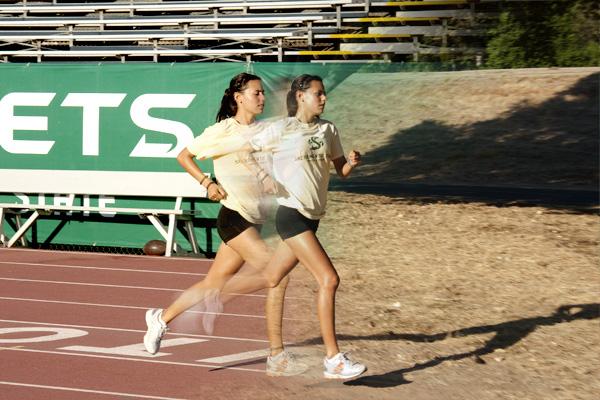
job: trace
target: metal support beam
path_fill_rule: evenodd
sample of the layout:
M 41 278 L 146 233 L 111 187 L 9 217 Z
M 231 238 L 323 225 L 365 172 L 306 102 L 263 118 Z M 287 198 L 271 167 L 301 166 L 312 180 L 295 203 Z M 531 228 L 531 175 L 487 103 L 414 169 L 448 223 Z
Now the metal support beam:
M 419 60 L 419 45 L 420 47 L 419 41 L 417 36 L 414 36 L 413 38 L 413 42 L 415 50 L 413 54 L 413 61 L 418 62 Z
M 282 38 L 278 38 L 277 40 L 278 54 L 277 52 L 278 62 L 282 62 L 283 60 L 283 40 Z
M 195 254 L 199 254 L 200 253 L 196 237 L 194 230 L 193 222 L 190 220 L 186 221 L 185 222 L 185 227 L 188 234 L 189 241 L 191 245 L 192 249 L 192 250 Z
M 5 235 L 3 226 L 4 224 L 4 218 L 5 212 L 3 208 L 0 208 L 0 243 L 3 245 L 5 245 L 7 241 L 7 236 Z
M 167 249 L 165 255 L 170 256 L 173 250 L 176 251 L 178 250 L 178 245 L 172 240 L 170 245 L 172 250 L 169 250 L 169 230 L 171 223 L 170 217 L 169 219 L 169 227 L 165 227 L 156 215 L 145 215 L 148 219 L 167 243 Z
M 21 223 L 21 218 L 19 214 L 16 214 L 15 216 L 15 220 L 17 229 L 20 229 L 22 224 Z M 20 239 L 21 245 L 25 247 L 29 244 L 28 243 L 25 235 L 22 235 Z
M 442 46 L 444 48 L 446 48 L 448 44 L 448 21 L 447 19 L 443 19 L 442 23 L 443 27 Z
M 17 230 L 12 237 L 8 242 L 7 247 L 12 247 L 16 241 L 18 241 L 26 232 L 29 228 L 37 219 L 40 215 L 40 212 L 37 210 L 32 213 L 32 214 L 22 226 Z

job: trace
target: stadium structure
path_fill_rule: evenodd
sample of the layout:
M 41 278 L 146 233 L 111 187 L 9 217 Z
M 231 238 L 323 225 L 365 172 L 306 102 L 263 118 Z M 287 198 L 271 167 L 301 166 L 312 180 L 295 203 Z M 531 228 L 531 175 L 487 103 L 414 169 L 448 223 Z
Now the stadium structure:
M 109 61 L 199 62 L 204 61 L 261 61 L 376 62 L 465 59 L 479 64 L 485 54 L 484 41 L 487 30 L 498 16 L 500 7 L 507 0 L 427 0 L 395 1 L 359 0 L 194 0 L 189 1 L 153 0 L 76 1 L 70 0 L 9 0 L 0 2 L 0 62 L 33 62 L 82 60 Z

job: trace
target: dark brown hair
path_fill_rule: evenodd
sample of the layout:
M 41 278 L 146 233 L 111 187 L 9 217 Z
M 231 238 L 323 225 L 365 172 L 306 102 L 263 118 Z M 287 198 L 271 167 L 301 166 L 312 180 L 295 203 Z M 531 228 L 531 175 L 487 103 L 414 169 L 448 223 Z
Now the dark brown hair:
M 304 91 L 310 88 L 311 81 L 318 81 L 322 83 L 322 77 L 315 75 L 304 74 L 295 78 L 292 82 L 290 90 L 287 95 L 286 102 L 287 104 L 288 116 L 295 116 L 298 109 L 298 105 L 296 97 L 296 93 L 299 91 Z
M 261 78 L 255 75 L 246 73 L 240 73 L 232 78 L 228 87 L 225 91 L 221 101 L 221 105 L 216 117 L 217 122 L 233 116 L 237 113 L 237 104 L 234 98 L 234 93 L 243 91 L 246 88 L 249 81 L 257 80 L 261 81 Z

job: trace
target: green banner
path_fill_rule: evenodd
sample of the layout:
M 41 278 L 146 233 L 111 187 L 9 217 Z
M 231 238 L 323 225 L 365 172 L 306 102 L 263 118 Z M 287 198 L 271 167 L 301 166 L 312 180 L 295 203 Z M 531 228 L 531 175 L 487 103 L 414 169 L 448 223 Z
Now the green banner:
M 0 173 L 4 170 L 133 171 L 158 172 L 180 172 L 181 168 L 175 159 L 180 150 L 207 127 L 213 124 L 224 91 L 233 76 L 241 72 L 249 72 L 261 76 L 266 92 L 266 109 L 263 118 L 285 114 L 285 95 L 293 78 L 304 73 L 321 75 L 330 94 L 346 78 L 359 70 L 380 72 L 399 70 L 396 65 L 374 67 L 357 64 L 214 63 L 210 64 L 54 64 L 0 64 Z M 109 246 L 140 247 L 148 240 L 157 237 L 152 227 L 135 225 L 127 228 L 114 223 L 114 218 L 103 216 L 92 224 L 81 223 L 86 219 L 65 216 L 66 222 L 58 229 L 54 220 L 37 222 L 35 239 L 39 242 L 90 244 Z M 17 194 L 11 188 L 10 179 L 0 179 L 0 202 L 25 203 L 24 197 L 36 198 L 37 193 Z M 188 199 L 188 206 L 200 211 L 205 218 L 214 218 L 219 206 L 200 199 Z M 212 253 L 220 241 L 202 228 L 197 229 L 201 247 Z M 144 200 L 110 198 L 111 206 L 120 207 L 123 202 L 140 202 Z M 200 168 L 212 173 L 211 161 L 203 161 Z M 52 204 L 55 199 L 47 195 L 44 200 Z M 10 234 L 14 228 L 8 224 L 4 230 Z M 113 224 L 102 224 L 102 217 Z

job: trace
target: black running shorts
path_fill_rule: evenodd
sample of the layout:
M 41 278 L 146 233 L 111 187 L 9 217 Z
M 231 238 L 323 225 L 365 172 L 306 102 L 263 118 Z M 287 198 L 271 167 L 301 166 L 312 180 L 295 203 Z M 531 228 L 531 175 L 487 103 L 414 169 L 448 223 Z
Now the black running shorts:
M 316 233 L 320 221 L 307 218 L 296 209 L 283 206 L 279 206 L 276 215 L 276 229 L 282 240 L 288 239 L 306 231 L 311 231 Z
M 222 206 L 218 215 L 216 224 L 218 233 L 223 242 L 227 243 L 231 240 L 236 237 L 247 229 L 253 227 L 260 232 L 262 225 L 260 224 L 254 224 L 248 221 L 237 212 L 226 207 Z

